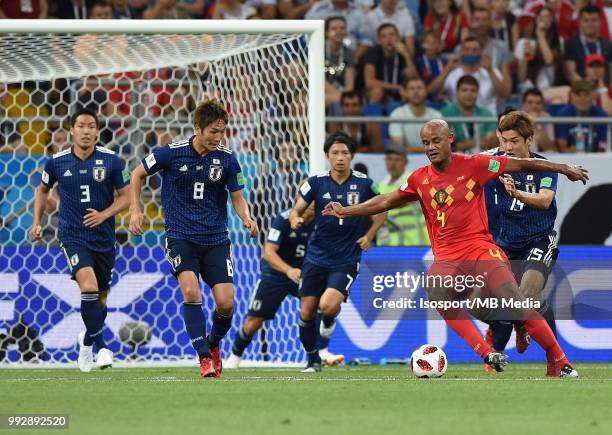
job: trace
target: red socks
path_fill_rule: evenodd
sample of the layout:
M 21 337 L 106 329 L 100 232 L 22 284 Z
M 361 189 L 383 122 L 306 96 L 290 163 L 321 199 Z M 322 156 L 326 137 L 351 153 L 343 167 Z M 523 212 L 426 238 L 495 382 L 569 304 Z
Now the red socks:
M 437 310 L 444 319 L 449 327 L 459 335 L 483 358 L 489 353 L 493 351 L 490 345 L 486 342 L 466 311 L 462 309 L 454 308 L 455 309 Z

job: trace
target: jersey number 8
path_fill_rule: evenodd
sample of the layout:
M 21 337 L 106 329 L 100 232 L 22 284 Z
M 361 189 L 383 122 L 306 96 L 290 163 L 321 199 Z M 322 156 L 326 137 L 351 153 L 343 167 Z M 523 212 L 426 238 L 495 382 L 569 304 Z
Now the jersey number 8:
M 193 199 L 203 199 L 204 193 L 204 186 L 205 186 L 203 182 L 195 182 L 194 184 Z

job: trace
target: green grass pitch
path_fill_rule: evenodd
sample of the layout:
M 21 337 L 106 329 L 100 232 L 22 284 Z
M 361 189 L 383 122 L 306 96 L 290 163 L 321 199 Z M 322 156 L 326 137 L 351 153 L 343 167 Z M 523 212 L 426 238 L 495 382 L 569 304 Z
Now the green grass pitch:
M 51 432 L 83 435 L 232 434 L 375 434 L 496 434 L 556 434 L 612 434 L 612 364 L 578 364 L 580 379 L 546 379 L 544 365 L 526 364 L 510 365 L 505 373 L 484 373 L 480 364 L 451 364 L 443 379 L 415 379 L 407 367 L 348 367 L 330 368 L 319 374 L 302 374 L 296 369 L 249 369 L 225 370 L 222 379 L 199 379 L 197 367 L 187 368 L 114 369 L 83 374 L 76 369 L 0 369 L 0 413 L 69 413 L 70 429 Z M 0 431 L 0 433 L 39 434 L 46 430 Z

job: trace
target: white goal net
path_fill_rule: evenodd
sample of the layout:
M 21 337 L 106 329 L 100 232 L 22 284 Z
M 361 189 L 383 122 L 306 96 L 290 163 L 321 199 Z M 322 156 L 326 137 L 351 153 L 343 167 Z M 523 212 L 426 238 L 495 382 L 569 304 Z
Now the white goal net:
M 79 107 L 92 108 L 101 116 L 100 144 L 114 151 L 132 168 L 156 146 L 192 135 L 191 113 L 198 103 L 213 96 L 224 103 L 230 114 L 226 144 L 236 153 L 246 179 L 245 194 L 262 229 L 261 237 L 251 241 L 237 217 L 230 212 L 230 233 L 235 259 L 236 307 L 231 337 L 244 319 L 259 272 L 260 251 L 266 229 L 275 215 L 292 204 L 300 180 L 312 170 L 320 170 L 321 158 L 313 149 L 322 147 L 323 125 L 322 69 L 316 64 L 323 61 L 322 22 L 253 23 L 229 21 L 203 24 L 191 22 L 88 22 L 88 34 L 79 33 L 77 23 L 37 21 L 0 28 L 0 243 L 0 362 L 11 365 L 26 362 L 68 363 L 77 360 L 76 335 L 83 329 L 80 311 L 80 296 L 57 245 L 57 212 L 52 204 L 48 207 L 42 241 L 33 245 L 26 240 L 32 222 L 33 200 L 43 161 L 70 144 L 68 117 Z M 119 360 L 168 362 L 196 357 L 184 329 L 181 294 L 163 254 L 164 233 L 159 177 L 150 177 L 143 191 L 146 233 L 140 238 L 127 234 L 128 213 L 117 215 L 117 259 L 108 304 L 105 338 Z M 289 299 L 245 353 L 245 360 L 295 362 L 303 358 L 297 331 L 297 301 Z M 143 328 L 131 337 L 122 336 L 122 327 L 136 321 Z M 210 320 L 214 306 L 208 287 L 204 291 L 204 306 Z M 224 354 L 229 355 L 230 339 L 222 343 Z

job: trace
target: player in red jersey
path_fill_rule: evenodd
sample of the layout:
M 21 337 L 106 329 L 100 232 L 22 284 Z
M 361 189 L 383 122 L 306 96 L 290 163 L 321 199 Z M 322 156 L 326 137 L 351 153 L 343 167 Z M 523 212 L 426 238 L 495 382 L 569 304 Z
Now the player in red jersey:
M 426 220 L 435 261 L 428 272 L 428 276 L 486 276 L 485 291 L 490 296 L 518 301 L 524 300 L 520 292 L 505 255 L 495 244 L 489 232 L 484 196 L 484 184 L 506 172 L 557 172 L 565 175 L 572 181 L 581 181 L 585 184 L 588 179 L 587 171 L 583 167 L 555 163 L 548 160 L 520 159 L 502 156 L 478 155 L 468 156 L 451 153 L 451 145 L 455 138 L 446 121 L 436 119 L 426 123 L 421 130 L 421 138 L 431 164 L 414 171 L 405 183 L 395 192 L 375 197 L 361 204 L 345 207 L 335 202 L 328 203 L 322 213 L 340 218 L 376 214 L 405 205 L 408 201 L 419 201 Z M 510 307 L 507 311 L 516 320 L 522 320 L 531 337 L 546 350 L 548 359 L 555 362 L 555 377 L 577 377 L 577 373 L 568 360 L 548 325 L 534 309 Z M 438 310 L 450 328 L 460 335 L 487 363 L 498 371 L 502 371 L 508 357 L 493 350 L 480 334 L 464 308 L 446 308 Z M 431 300 L 457 299 L 457 293 L 440 286 L 433 285 L 427 288 Z

